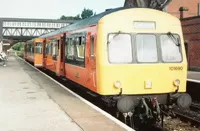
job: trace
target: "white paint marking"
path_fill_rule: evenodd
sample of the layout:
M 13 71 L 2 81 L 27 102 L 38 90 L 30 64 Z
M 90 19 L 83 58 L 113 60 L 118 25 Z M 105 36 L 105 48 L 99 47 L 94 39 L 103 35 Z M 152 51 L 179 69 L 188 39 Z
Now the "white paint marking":
M 200 80 L 188 79 L 186 80 L 192 82 L 200 83 Z
M 128 131 L 135 131 L 135 130 L 131 128 L 114 117 L 108 113 L 104 111 L 98 107 L 94 105 L 90 102 L 86 100 L 77 94 L 70 90 L 66 87 L 55 80 L 46 74 L 42 72 L 38 69 L 33 66 L 20 57 L 16 56 L 19 58 L 23 61 L 25 62 L 33 68 L 40 72 L 40 73 L 44 75 L 59 85 L 69 92 L 73 95 L 78 98 L 82 101 L 84 102 L 99 112 L 105 116 L 119 125 Z

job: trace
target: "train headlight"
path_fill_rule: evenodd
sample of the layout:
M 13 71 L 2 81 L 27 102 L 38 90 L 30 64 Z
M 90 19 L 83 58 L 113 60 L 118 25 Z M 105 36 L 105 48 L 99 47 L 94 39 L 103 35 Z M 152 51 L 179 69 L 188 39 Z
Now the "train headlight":
M 145 81 L 145 88 L 147 89 L 151 89 L 152 87 L 152 82 L 150 81 Z
M 180 80 L 178 79 L 177 78 L 174 82 L 175 87 L 176 86 L 179 86 L 180 84 Z
M 121 82 L 120 81 L 116 81 L 114 84 L 114 87 L 118 89 L 119 88 L 121 87 Z

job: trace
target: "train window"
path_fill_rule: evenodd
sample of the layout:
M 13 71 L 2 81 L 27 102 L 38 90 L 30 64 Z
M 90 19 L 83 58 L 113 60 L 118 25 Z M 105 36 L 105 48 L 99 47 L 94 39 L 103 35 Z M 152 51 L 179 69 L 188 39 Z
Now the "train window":
M 30 44 L 30 53 L 32 53 L 32 46 Z
M 53 46 L 52 52 L 52 56 L 56 55 L 56 43 L 52 43 L 52 48 Z
M 67 47 L 66 45 L 67 51 L 67 59 L 69 59 L 73 60 L 74 56 L 74 40 L 71 38 L 70 37 L 68 42 L 67 43 Z
M 48 44 L 47 43 L 45 49 L 47 50 L 45 51 L 47 55 L 49 52 Z
M 31 50 L 31 45 L 29 43 L 28 49 L 29 47 L 28 51 L 29 49 L 29 53 L 30 55 L 32 48 Z
M 59 49 L 59 40 L 57 40 L 58 46 L 58 51 Z
M 109 61 L 112 63 L 131 63 L 132 61 L 132 50 L 131 39 L 131 35 L 129 34 L 110 34 L 108 40 L 109 38 L 108 43 L 108 53 Z
M 47 46 L 48 50 L 48 56 L 51 52 L 50 45 L 48 42 Z
M 78 61 L 83 61 L 84 57 L 84 54 L 85 50 L 84 52 L 85 46 L 85 42 L 84 37 L 78 37 L 77 39 L 76 48 L 77 52 L 77 56 L 78 60 L 77 58 Z
M 35 52 L 39 54 L 43 53 L 42 52 L 42 44 L 40 43 L 36 43 L 36 47 L 35 45 L 36 51 Z
M 84 60 L 85 56 L 85 47 L 86 41 L 85 36 L 83 36 L 79 34 L 74 34 L 73 37 L 69 36 L 72 38 L 68 38 L 66 39 L 65 54 L 65 62 L 71 64 L 83 67 L 85 66 Z
M 180 49 L 180 45 L 177 45 L 181 42 L 179 42 L 180 40 L 178 35 L 173 35 L 173 37 L 167 36 L 169 35 L 161 35 L 160 40 L 161 40 L 161 44 L 162 58 L 164 62 L 180 62 L 182 61 L 182 57 Z
M 94 59 L 94 36 L 91 36 L 90 39 L 90 58 L 93 59 Z
M 31 49 L 32 47 L 32 53 L 34 53 L 34 45 L 32 45 Z
M 52 57 L 53 49 L 53 43 L 50 43 L 49 46 L 49 55 L 51 55 Z
M 52 48 L 52 54 L 53 60 L 57 60 L 58 52 L 58 44 L 59 46 L 58 41 L 59 40 L 56 39 L 52 40 L 52 44 L 51 42 Z
M 51 55 L 52 54 L 52 50 L 51 43 L 48 43 L 47 45 L 48 51 L 48 55 Z
M 67 58 L 68 48 L 68 42 L 70 42 L 70 38 L 66 38 L 65 47 L 65 60 Z
M 139 34 L 137 35 L 136 36 L 136 41 L 137 57 L 137 61 L 140 62 L 156 62 L 158 61 L 157 48 L 156 41 L 156 37 L 155 35 L 145 34 Z

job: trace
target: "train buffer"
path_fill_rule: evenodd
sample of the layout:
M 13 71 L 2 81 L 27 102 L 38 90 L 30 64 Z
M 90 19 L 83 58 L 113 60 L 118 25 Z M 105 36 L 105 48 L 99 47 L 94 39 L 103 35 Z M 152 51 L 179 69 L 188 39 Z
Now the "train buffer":
M 64 89 L 57 83 L 53 81 L 29 65 L 18 57 L 10 56 L 9 61 L 6 67 L 0 67 L 0 84 L 1 82 L 0 91 L 0 127 L 0 131 L 30 131 L 28 130 L 35 131 L 123 131 L 127 129 L 104 115 Z

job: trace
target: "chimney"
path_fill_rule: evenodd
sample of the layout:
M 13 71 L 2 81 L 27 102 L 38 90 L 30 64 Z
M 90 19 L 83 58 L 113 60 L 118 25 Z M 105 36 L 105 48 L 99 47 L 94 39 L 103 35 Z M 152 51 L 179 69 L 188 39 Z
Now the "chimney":
M 180 14 L 180 19 L 183 19 L 184 17 L 184 11 L 188 11 L 189 9 L 186 7 L 181 7 L 179 8 Z
M 200 3 L 198 3 L 198 10 L 197 15 L 200 16 Z

